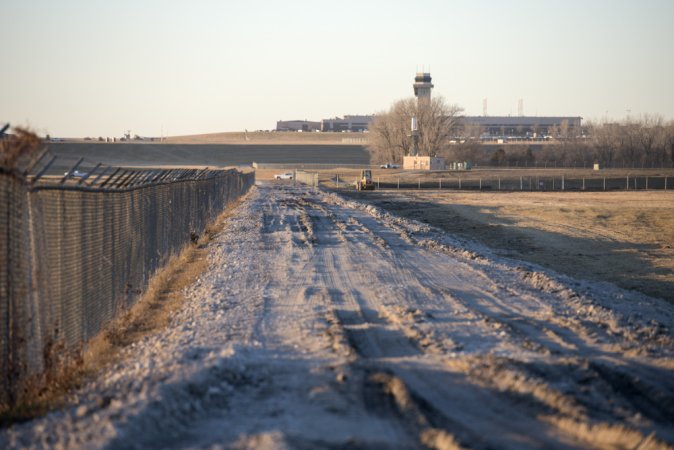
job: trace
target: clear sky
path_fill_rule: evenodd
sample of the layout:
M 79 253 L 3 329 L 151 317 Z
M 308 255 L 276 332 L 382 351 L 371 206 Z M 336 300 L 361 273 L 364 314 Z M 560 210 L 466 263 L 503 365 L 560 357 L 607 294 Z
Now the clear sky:
M 537 0 L 351 1 L 328 2 L 289 0 L 282 1 L 62 0 L 3 0 L 0 4 L 0 40 L 3 52 L 0 64 L 0 123 L 7 121 L 56 136 L 121 136 L 125 129 L 144 136 L 173 135 L 274 128 L 278 119 L 319 119 L 347 114 L 369 114 L 388 108 L 393 101 L 413 95 L 411 84 L 417 68 L 430 67 L 436 94 L 463 107 L 468 115 L 482 115 L 482 98 L 487 98 L 489 115 L 516 115 L 521 97 L 526 115 L 579 115 L 589 119 L 617 119 L 647 113 L 674 119 L 674 0 Z

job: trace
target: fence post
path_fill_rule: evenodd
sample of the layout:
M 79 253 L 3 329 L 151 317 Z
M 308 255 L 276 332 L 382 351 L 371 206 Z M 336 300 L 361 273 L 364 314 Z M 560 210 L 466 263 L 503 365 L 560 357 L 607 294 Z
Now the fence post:
M 481 192 L 482 188 L 482 180 L 480 177 L 479 182 L 479 189 Z
M 441 191 L 442 187 L 442 178 L 440 178 L 439 181 L 439 188 Z
M 381 189 L 380 188 L 380 185 L 379 176 L 377 178 L 377 190 Z
M 420 176 L 418 179 L 418 188 L 420 191 Z
M 498 189 L 500 192 L 501 188 L 501 181 L 499 176 L 498 178 Z
M 635 175 L 634 180 L 634 189 L 637 190 L 637 178 Z
M 629 190 L 629 174 L 626 178 L 626 190 Z
M 458 181 L 459 183 L 459 189 L 460 191 L 462 187 L 461 183 L 461 179 L 460 176 Z
M 337 173 L 336 178 L 336 187 L 339 188 L 339 176 Z
M 520 177 L 520 189 L 522 192 L 523 188 L 523 179 L 521 175 Z
M 582 189 L 584 192 L 585 188 L 585 179 L 583 176 L 582 181 Z
M 606 191 L 606 177 L 603 177 L 603 190 Z
M 648 190 L 648 175 L 645 180 L 645 189 Z
M 664 190 L 667 190 L 667 178 L 668 178 L 666 175 L 665 179 Z
M 563 174 L 562 177 L 562 183 L 561 190 L 564 191 L 565 189 L 565 178 Z
M 400 183 L 400 179 L 398 176 L 397 181 L 397 188 L 399 191 L 400 186 L 399 188 Z
M 555 189 L 555 179 L 553 175 L 552 182 L 552 191 L 556 190 Z

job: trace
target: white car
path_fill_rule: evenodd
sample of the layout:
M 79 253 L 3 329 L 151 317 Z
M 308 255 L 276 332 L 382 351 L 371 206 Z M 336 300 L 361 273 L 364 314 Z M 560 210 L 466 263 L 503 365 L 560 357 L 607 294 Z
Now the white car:
M 398 164 L 394 164 L 386 163 L 388 164 L 384 164 L 380 165 L 380 168 L 383 169 L 396 169 L 400 167 Z
M 275 180 L 292 180 L 293 178 L 293 174 L 292 172 L 288 172 L 288 173 L 279 174 L 275 174 L 274 177 Z
M 80 170 L 75 170 L 71 175 L 71 177 L 76 178 L 84 177 L 88 175 L 86 172 L 78 171 Z M 64 176 L 68 176 L 68 172 L 64 172 Z

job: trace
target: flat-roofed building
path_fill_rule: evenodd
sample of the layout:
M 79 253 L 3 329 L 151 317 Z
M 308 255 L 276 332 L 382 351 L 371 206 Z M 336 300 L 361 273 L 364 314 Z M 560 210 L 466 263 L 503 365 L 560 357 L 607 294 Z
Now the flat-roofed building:
M 483 138 L 498 137 L 522 137 L 541 138 L 552 135 L 565 128 L 570 132 L 582 135 L 581 125 L 582 117 L 573 116 L 466 116 L 463 119 L 464 126 L 475 126 L 480 127 L 480 132 Z
M 423 156 L 403 156 L 403 170 L 445 170 L 446 168 L 445 160 L 439 157 Z
M 326 132 L 359 132 L 366 131 L 374 118 L 374 115 L 347 115 L 342 118 L 338 117 L 327 119 L 322 119 L 320 127 L 321 131 Z
M 300 131 L 305 132 L 316 131 L 320 131 L 321 123 L 316 121 L 300 120 L 293 120 L 285 121 L 279 120 L 281 121 L 277 121 L 276 131 L 292 131 L 296 132 Z

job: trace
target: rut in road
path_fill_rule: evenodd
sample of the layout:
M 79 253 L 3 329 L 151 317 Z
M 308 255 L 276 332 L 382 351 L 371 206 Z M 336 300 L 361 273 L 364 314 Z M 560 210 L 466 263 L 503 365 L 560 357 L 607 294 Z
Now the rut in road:
M 211 245 L 209 269 L 189 291 L 189 301 L 169 329 L 129 350 L 128 357 L 79 393 L 75 404 L 47 417 L 0 433 L 0 443 L 6 446 L 116 448 L 438 448 L 670 448 L 674 442 L 674 340 L 671 333 L 674 315 L 671 305 L 606 285 L 595 285 L 550 274 L 537 267 L 495 257 L 487 250 L 462 242 L 424 225 L 392 216 L 380 209 L 326 192 L 280 184 L 260 184 Z

